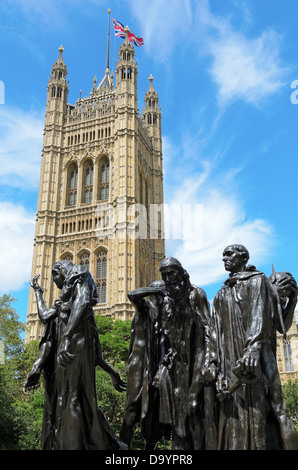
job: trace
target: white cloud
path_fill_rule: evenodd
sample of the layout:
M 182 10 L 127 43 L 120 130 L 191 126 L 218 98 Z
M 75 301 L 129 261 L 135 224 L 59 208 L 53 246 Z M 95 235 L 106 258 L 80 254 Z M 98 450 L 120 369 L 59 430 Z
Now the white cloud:
M 273 241 L 273 229 L 267 221 L 262 219 L 249 219 L 237 193 L 225 189 L 225 185 L 217 184 L 220 179 L 224 182 L 234 177 L 230 175 L 221 175 L 214 182 L 212 175 L 207 171 L 196 177 L 191 178 L 183 182 L 170 204 L 176 205 L 180 204 L 185 208 L 185 204 L 200 205 L 203 211 L 198 213 L 199 220 L 194 220 L 186 226 L 183 217 L 185 209 L 181 213 L 182 221 L 176 218 L 175 223 L 184 227 L 181 240 L 170 240 L 166 242 L 167 256 L 175 256 L 189 272 L 194 283 L 202 286 L 217 282 L 226 276 L 222 261 L 222 253 L 224 248 L 230 244 L 237 243 L 245 245 L 251 253 L 251 263 L 258 265 L 267 260 Z M 209 190 L 208 186 L 214 188 Z
M 133 32 L 143 37 L 145 45 L 144 46 L 150 55 L 153 55 L 158 62 L 165 62 L 174 49 L 176 44 L 181 42 L 191 28 L 192 16 L 191 0 L 151 0 L 150 2 L 142 0 L 132 0 L 128 2 L 132 16 L 136 18 L 142 30 Z
M 0 132 L 1 136 L 0 147 L 0 184 L 8 185 L 14 187 L 18 187 L 26 190 L 31 189 L 35 190 L 38 188 L 42 145 L 44 116 L 38 115 L 32 111 L 27 112 L 15 107 L 10 107 L 3 104 L 0 108 Z
M 131 14 L 136 17 L 144 33 L 146 49 L 158 62 L 165 62 L 175 49 L 177 45 L 182 43 L 189 46 L 196 43 L 198 56 L 206 56 L 211 58 L 211 65 L 208 70 L 217 90 L 217 98 L 219 106 L 225 106 L 236 100 L 241 100 L 250 104 L 257 105 L 266 98 L 279 91 L 286 82 L 285 76 L 289 69 L 281 65 L 280 50 L 281 38 L 274 29 L 268 29 L 255 37 L 247 36 L 240 30 L 236 30 L 231 21 L 229 16 L 218 16 L 212 13 L 208 0 L 197 0 L 196 2 L 175 0 L 170 2 L 161 0 L 154 0 L 149 4 L 143 0 L 134 0 L 130 3 L 131 9 Z M 246 4 L 242 2 L 235 2 L 235 11 L 240 10 L 245 24 L 252 29 L 253 23 L 253 18 Z
M 0 257 L 1 261 L 0 278 L 0 293 L 6 293 L 12 290 L 17 290 L 23 287 L 24 283 L 29 281 L 31 274 L 33 247 L 35 220 L 35 214 L 30 212 L 21 205 L 17 205 L 7 202 L 0 202 Z
M 231 31 L 223 38 L 211 39 L 209 43 L 209 49 L 212 56 L 212 64 L 209 71 L 212 79 L 216 85 L 218 90 L 217 96 L 219 105 L 224 106 L 236 100 L 242 100 L 253 105 L 257 105 L 264 99 L 279 91 L 285 84 L 284 80 L 286 69 L 280 66 L 277 34 L 272 30 L 270 31 L 265 31 L 260 37 L 252 39 L 245 38 L 242 34 Z
M 169 237 L 166 241 L 166 255 L 177 257 L 190 274 L 193 283 L 202 286 L 212 284 L 221 280 L 227 276 L 222 263 L 222 251 L 228 244 L 239 243 L 245 245 L 251 253 L 251 263 L 258 265 L 267 262 L 275 241 L 273 228 L 270 223 L 263 219 L 247 215 L 246 203 L 245 198 L 241 192 L 241 167 L 228 167 L 223 171 L 219 171 L 217 164 L 222 155 L 216 153 L 213 158 L 204 159 L 204 150 L 199 150 L 200 146 L 196 138 L 186 147 L 174 147 L 169 138 L 163 138 L 166 167 L 165 191 L 168 196 L 166 203 L 170 210 L 166 214 L 165 229 Z M 195 161 L 181 169 L 176 169 L 177 155 L 181 155 L 183 161 L 190 162 L 191 156 L 196 155 Z
M 200 0 L 197 4 L 195 15 L 198 26 L 196 37 L 200 54 L 210 55 L 212 61 L 209 71 L 211 77 L 217 88 L 217 97 L 219 106 L 225 106 L 236 100 L 240 100 L 252 104 L 257 105 L 264 99 L 280 90 L 285 84 L 285 76 L 289 69 L 281 65 L 280 50 L 281 38 L 274 29 L 265 30 L 257 37 L 248 37 L 240 30 L 235 30 L 228 17 L 212 15 L 208 0 Z M 241 6 L 244 21 L 251 26 L 253 22 L 252 16 L 242 2 Z M 239 7 L 236 1 L 235 6 Z

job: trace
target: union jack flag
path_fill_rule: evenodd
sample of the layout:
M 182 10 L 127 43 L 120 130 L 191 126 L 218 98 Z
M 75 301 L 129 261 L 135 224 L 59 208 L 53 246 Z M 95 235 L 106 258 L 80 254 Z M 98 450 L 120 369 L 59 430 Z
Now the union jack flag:
M 112 18 L 115 35 L 117 37 L 125 38 L 126 35 L 124 26 L 123 25 L 123 24 L 113 18 Z M 129 32 L 128 34 L 128 38 L 135 46 L 139 47 L 143 45 L 144 45 L 144 43 L 143 38 L 135 36 L 133 33 Z

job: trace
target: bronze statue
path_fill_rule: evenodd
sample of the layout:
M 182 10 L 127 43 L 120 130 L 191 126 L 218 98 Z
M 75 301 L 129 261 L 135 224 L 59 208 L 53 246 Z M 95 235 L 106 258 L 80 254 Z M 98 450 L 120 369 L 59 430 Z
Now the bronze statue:
M 161 339 L 162 357 L 160 366 L 154 381 L 159 390 L 160 398 L 160 421 L 172 425 L 172 447 L 176 450 L 197 450 L 213 448 L 216 431 L 215 427 L 213 402 L 209 395 L 211 388 L 206 389 L 210 379 L 208 365 L 210 361 L 210 352 L 209 348 L 210 336 L 210 307 L 205 293 L 202 289 L 191 284 L 188 273 L 177 259 L 170 257 L 163 259 L 159 267 L 165 286 L 165 294 L 162 311 L 162 320 Z
M 88 270 L 80 265 L 75 267 L 70 261 L 59 261 L 52 267 L 52 274 L 54 282 L 61 291 L 60 297 L 50 309 L 46 307 L 43 297 L 43 292 L 37 281 L 38 275 L 34 278 L 31 284 L 35 291 L 39 317 L 45 325 L 45 330 L 40 345 L 39 355 L 23 386 L 25 390 L 36 387 L 42 370 L 44 370 L 45 388 L 45 401 L 44 418 L 42 434 L 42 449 L 67 450 L 105 450 L 110 449 L 123 450 L 128 447 L 117 438 L 97 404 L 95 384 L 95 369 L 97 365 L 107 372 L 110 376 L 116 389 L 120 392 L 125 391 L 125 385 L 118 373 L 111 368 L 103 359 L 98 333 L 94 318 L 93 307 L 97 301 L 97 295 L 96 286 Z
M 142 435 L 145 440 L 145 450 L 149 451 L 154 449 L 157 443 L 163 437 L 170 438 L 170 428 L 159 421 L 159 396 L 157 388 L 153 386 L 153 380 L 160 364 L 161 356 L 160 342 L 161 312 L 164 294 L 164 281 L 154 281 L 149 287 L 137 289 L 128 293 L 128 297 L 135 307 L 136 311 L 132 321 L 131 330 L 131 336 L 127 367 L 127 397 L 125 414 L 120 435 L 121 440 L 127 444 L 129 448 L 133 448 L 133 436 L 135 425 L 140 422 Z
M 213 402 L 210 398 L 212 389 L 205 393 L 205 386 L 208 379 L 210 320 L 209 304 L 204 291 L 190 284 L 189 276 L 177 259 L 170 257 L 161 261 L 160 270 L 163 281 L 162 285 L 137 290 L 129 294 L 129 298 L 138 307 L 133 325 L 132 345 L 128 365 L 127 392 L 127 408 L 121 438 L 137 421 L 141 422 L 143 434 L 148 445 L 151 424 L 152 447 L 163 435 L 168 437 L 171 430 L 172 449 L 179 450 L 213 448 L 216 436 L 214 430 L 215 423 Z M 206 404 L 210 407 L 207 411 Z
M 212 313 L 213 328 L 217 335 L 212 336 L 212 358 L 213 372 L 217 369 L 217 388 L 220 408 L 218 438 L 218 449 L 256 450 L 281 449 L 297 449 L 297 440 L 295 429 L 283 399 L 280 379 L 275 354 L 275 334 L 277 328 L 285 334 L 292 321 L 294 309 L 297 301 L 297 284 L 289 273 L 277 274 L 269 279 L 253 266 L 248 265 L 249 253 L 243 245 L 230 245 L 223 251 L 223 260 L 226 270 L 230 271 L 230 275 L 214 298 Z

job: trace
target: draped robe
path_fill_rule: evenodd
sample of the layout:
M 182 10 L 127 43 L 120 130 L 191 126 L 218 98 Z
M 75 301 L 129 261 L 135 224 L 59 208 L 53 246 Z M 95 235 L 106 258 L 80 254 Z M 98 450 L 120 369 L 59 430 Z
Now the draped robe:
M 282 396 L 281 385 L 275 356 L 274 345 L 275 330 L 274 325 L 277 308 L 277 300 L 271 285 L 264 274 L 254 269 L 231 275 L 214 298 L 212 313 L 217 343 L 215 347 L 220 374 L 227 381 L 229 388 L 237 379 L 233 372 L 236 362 L 247 352 L 260 352 L 260 379 L 255 383 L 243 383 L 231 396 L 220 403 L 219 434 L 218 449 L 258 450 L 273 449 L 295 449 L 297 444 L 295 429 L 287 410 Z
M 45 369 L 45 408 L 42 435 L 42 448 L 46 450 L 106 450 L 111 449 L 118 450 L 126 448 L 116 436 L 97 404 L 95 380 L 95 367 L 103 362 L 98 332 L 94 318 L 94 314 L 92 306 L 96 304 L 97 298 L 96 287 L 90 273 L 82 266 L 74 266 L 68 274 L 61 292 L 57 318 L 46 326 L 45 334 L 42 340 L 43 343 L 47 341 L 51 343 L 51 351 Z M 69 351 L 74 357 L 70 362 L 64 365 L 59 364 L 57 360 L 57 351 L 71 315 L 74 308 L 74 301 L 80 296 L 82 302 L 79 320 L 71 338 Z

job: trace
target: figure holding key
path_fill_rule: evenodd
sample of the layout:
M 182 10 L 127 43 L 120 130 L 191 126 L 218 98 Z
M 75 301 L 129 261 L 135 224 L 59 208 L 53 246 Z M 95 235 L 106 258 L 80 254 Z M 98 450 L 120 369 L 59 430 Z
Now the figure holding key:
M 295 429 L 284 402 L 275 353 L 275 335 L 277 329 L 284 331 L 284 318 L 289 323 L 289 318 L 293 313 L 297 298 L 296 284 L 291 275 L 287 272 L 289 291 L 284 286 L 279 293 L 278 279 L 270 280 L 253 266 L 247 265 L 250 253 L 243 245 L 230 245 L 223 251 L 223 260 L 226 270 L 230 271 L 230 275 L 214 298 L 212 315 L 213 327 L 216 334 L 216 340 L 213 344 L 213 366 L 217 373 L 217 387 L 220 404 L 218 443 L 218 449 L 252 450 L 283 449 L 297 449 L 297 441 Z M 288 302 L 284 299 L 288 295 Z

